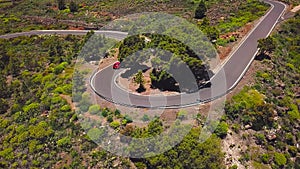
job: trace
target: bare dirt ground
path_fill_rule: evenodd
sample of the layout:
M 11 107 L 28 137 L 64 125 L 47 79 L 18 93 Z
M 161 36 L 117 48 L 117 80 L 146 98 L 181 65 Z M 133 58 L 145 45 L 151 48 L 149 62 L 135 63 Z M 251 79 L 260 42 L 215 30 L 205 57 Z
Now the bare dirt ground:
M 295 13 L 300 10 L 300 5 L 296 6 L 290 11 L 294 13 Z
M 61 97 L 65 100 L 66 100 L 69 105 L 70 105 L 72 110 L 75 110 L 76 108 L 76 107 L 72 100 L 71 96 L 61 94 L 60 97 Z
M 244 164 L 240 163 L 239 158 L 241 157 L 241 153 L 246 151 L 250 146 L 251 145 L 257 145 L 255 144 L 254 143 L 254 139 L 250 139 L 253 135 L 253 131 L 251 130 L 240 131 L 240 133 L 236 133 L 230 130 L 229 129 L 227 137 L 223 140 L 222 141 L 223 152 L 225 152 L 225 163 L 227 167 L 229 167 L 235 164 L 237 165 L 239 169 L 252 168 L 250 163 Z M 251 65 L 246 73 L 242 79 L 238 84 L 227 96 L 227 100 L 230 100 L 233 96 L 241 91 L 244 87 L 245 86 L 252 86 L 255 82 L 255 72 L 265 69 L 265 68 L 264 64 L 259 61 L 254 60 L 254 61 Z M 250 136 L 246 139 L 242 139 L 243 134 L 244 135 Z

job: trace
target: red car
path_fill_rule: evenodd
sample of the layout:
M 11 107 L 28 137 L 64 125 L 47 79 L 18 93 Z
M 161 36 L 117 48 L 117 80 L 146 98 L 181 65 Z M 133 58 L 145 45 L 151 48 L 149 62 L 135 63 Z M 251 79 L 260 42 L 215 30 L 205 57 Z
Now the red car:
M 113 64 L 113 69 L 119 69 L 120 67 L 120 62 L 118 61 Z

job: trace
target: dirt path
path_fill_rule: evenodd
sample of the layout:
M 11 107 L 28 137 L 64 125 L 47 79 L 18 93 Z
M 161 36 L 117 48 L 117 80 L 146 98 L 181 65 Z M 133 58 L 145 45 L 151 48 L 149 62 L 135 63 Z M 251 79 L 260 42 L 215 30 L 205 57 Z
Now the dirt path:
M 294 13 L 295 13 L 300 10 L 300 5 L 296 6 L 290 11 Z
M 70 105 L 72 110 L 75 110 L 76 108 L 76 107 L 73 101 L 72 102 L 72 97 L 67 95 L 60 94 L 60 97 L 67 101 L 68 104 Z

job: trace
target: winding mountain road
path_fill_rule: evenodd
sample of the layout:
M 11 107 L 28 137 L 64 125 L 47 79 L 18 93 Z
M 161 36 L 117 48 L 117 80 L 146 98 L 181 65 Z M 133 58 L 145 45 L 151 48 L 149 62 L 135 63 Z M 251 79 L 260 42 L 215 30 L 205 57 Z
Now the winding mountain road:
M 259 39 L 267 37 L 281 18 L 287 6 L 280 2 L 268 0 L 264 0 L 265 2 L 270 4 L 271 8 L 266 15 L 262 17 L 260 21 L 252 31 L 243 40 L 235 51 L 231 55 L 218 71 L 211 79 L 211 87 L 202 89 L 195 93 L 188 94 L 184 93 L 176 95 L 168 96 L 154 95 L 146 96 L 134 94 L 122 89 L 115 81 L 116 76 L 124 69 L 113 70 L 111 65 L 93 74 L 90 80 L 90 84 L 95 93 L 101 97 L 113 103 L 131 107 L 152 108 L 177 108 L 191 106 L 211 101 L 216 99 L 225 95 L 233 89 L 241 79 L 249 67 L 258 51 L 257 46 L 257 42 Z M 48 34 L 61 34 L 84 35 L 89 31 L 86 30 L 41 30 L 37 31 L 26 32 L 3 35 L 0 38 L 8 39 L 20 36 L 24 36 Z M 119 40 L 124 39 L 128 34 L 124 32 L 112 31 L 95 31 L 96 34 L 102 34 L 108 37 L 114 38 Z
M 95 73 L 92 77 L 90 81 L 92 88 L 98 95 L 111 102 L 121 105 L 144 108 L 177 108 L 191 106 L 211 101 L 216 99 L 225 95 L 233 89 L 241 79 L 254 59 L 258 51 L 257 46 L 257 42 L 259 39 L 267 37 L 271 32 L 282 16 L 286 8 L 286 5 L 280 2 L 275 1 L 265 0 L 265 2 L 270 4 L 271 8 L 265 16 L 261 18 L 260 22 L 256 26 L 248 35 L 222 66 L 216 74 L 212 77 L 211 82 L 212 83 L 211 87 L 202 89 L 198 92 L 189 94 L 185 93 L 178 95 L 167 96 L 155 95 L 146 96 L 134 94 L 124 90 L 116 83 L 115 78 L 124 70 L 113 70 L 112 65 Z

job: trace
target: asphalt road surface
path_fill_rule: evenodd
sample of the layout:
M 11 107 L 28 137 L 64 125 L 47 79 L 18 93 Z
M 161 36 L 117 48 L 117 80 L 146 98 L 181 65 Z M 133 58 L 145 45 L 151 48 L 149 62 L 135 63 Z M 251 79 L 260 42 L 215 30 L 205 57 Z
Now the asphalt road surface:
M 37 31 L 24 32 L 1 35 L 0 38 L 5 39 L 15 38 L 21 36 L 41 35 L 56 35 L 54 34 L 61 35 L 70 35 L 68 34 L 75 35 L 85 35 L 90 31 L 88 30 L 35 30 Z M 124 39 L 127 35 L 129 33 L 117 31 L 112 31 L 98 30 L 100 31 L 94 30 L 95 34 L 101 34 L 107 36 L 105 37 L 113 38 L 119 40 L 120 40 Z
M 222 66 L 220 70 L 212 77 L 211 82 L 212 83 L 211 87 L 202 89 L 198 92 L 189 94 L 183 93 L 179 95 L 167 96 L 156 95 L 152 96 L 145 96 L 134 94 L 122 89 L 115 81 L 116 76 L 123 70 L 121 69 L 117 70 L 113 70 L 111 65 L 93 74 L 90 80 L 90 84 L 95 93 L 108 101 L 118 104 L 126 106 L 148 108 L 177 108 L 190 106 L 207 102 L 214 100 L 225 95 L 233 89 L 241 79 L 249 67 L 258 51 L 257 46 L 257 40 L 267 37 L 281 18 L 286 8 L 286 5 L 280 2 L 268 0 L 264 0 L 272 6 L 268 13 L 263 17 L 257 25 L 248 35 Z M 85 30 L 41 30 L 37 31 L 34 31 L 10 34 L 0 36 L 0 38 L 8 39 L 20 36 L 24 36 L 48 34 L 57 34 L 64 35 L 68 34 L 77 35 L 84 35 L 89 31 Z M 128 34 L 125 32 L 111 31 L 95 31 L 96 34 L 102 34 L 108 37 L 120 40 L 125 38 Z

